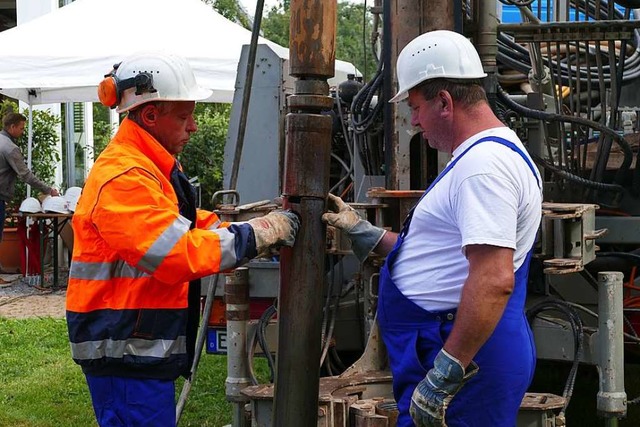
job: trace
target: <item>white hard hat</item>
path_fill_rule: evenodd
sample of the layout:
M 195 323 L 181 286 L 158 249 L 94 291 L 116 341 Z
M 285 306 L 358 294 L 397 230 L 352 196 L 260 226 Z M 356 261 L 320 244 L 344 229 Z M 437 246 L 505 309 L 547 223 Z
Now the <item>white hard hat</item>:
M 43 210 L 41 205 L 38 199 L 34 197 L 29 197 L 24 199 L 21 204 L 19 208 L 19 212 L 36 213 L 41 213 Z
M 82 187 L 70 187 L 65 191 L 64 198 L 67 203 L 67 207 L 70 212 L 75 212 L 78 200 L 82 191 Z
M 115 73 L 106 76 L 105 80 L 99 85 L 99 94 L 103 103 L 103 96 L 115 105 L 117 113 L 123 113 L 147 102 L 154 101 L 196 101 L 206 99 L 212 94 L 211 90 L 200 87 L 197 83 L 193 72 L 187 60 L 176 55 L 157 53 L 145 53 L 132 56 L 122 61 L 115 69 Z M 115 96 L 111 93 L 115 90 Z
M 408 91 L 426 80 L 438 78 L 465 79 L 478 79 L 486 77 L 479 55 L 470 41 L 461 34 L 446 30 L 438 30 L 425 33 L 417 37 L 407 44 L 398 56 L 396 69 L 399 87 L 398 93 L 389 101 L 394 103 L 407 99 Z
M 42 203 L 42 208 L 44 212 L 65 213 L 69 213 L 66 200 L 61 196 L 47 196 Z

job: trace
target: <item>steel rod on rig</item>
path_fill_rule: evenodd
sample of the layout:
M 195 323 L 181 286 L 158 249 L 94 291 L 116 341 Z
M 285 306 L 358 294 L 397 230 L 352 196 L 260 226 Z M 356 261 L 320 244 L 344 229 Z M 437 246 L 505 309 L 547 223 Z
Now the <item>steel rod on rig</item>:
M 337 0 L 292 0 L 290 6 L 290 74 L 298 78 L 295 82 L 295 93 L 288 98 L 289 113 L 286 117 L 285 167 L 283 183 L 283 206 L 300 213 L 302 225 L 293 248 L 281 248 L 278 324 L 278 342 L 272 426 L 280 427 L 316 426 L 318 418 L 318 411 L 325 254 L 326 228 L 321 219 L 329 186 L 332 119 L 320 113 L 332 109 L 334 100 L 330 95 L 327 79 L 334 75 L 337 14 Z

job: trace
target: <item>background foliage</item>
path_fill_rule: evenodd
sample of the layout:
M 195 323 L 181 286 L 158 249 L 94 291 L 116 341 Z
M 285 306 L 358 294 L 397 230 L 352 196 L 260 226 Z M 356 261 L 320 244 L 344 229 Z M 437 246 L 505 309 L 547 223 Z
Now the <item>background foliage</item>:
M 227 135 L 231 106 L 219 104 L 197 104 L 195 115 L 199 130 L 191 138 L 190 142 L 179 157 L 188 177 L 198 177 L 201 193 L 201 207 L 212 210 L 211 197 L 216 191 L 223 189 L 222 179 L 223 175 L 224 149 Z M 377 67 L 370 46 L 371 20 L 363 4 L 357 4 L 341 1 L 338 5 L 338 17 L 336 57 L 353 62 L 366 78 L 374 73 Z M 285 47 L 289 47 L 290 0 L 282 0 L 279 5 L 265 11 L 265 15 L 262 21 L 262 30 L 263 36 Z M 108 143 L 111 133 L 108 108 L 94 103 L 94 157 L 95 159 Z M 246 12 L 254 14 L 255 10 L 244 11 L 235 0 L 203 0 L 222 15 L 250 30 L 252 23 Z
M 251 22 L 249 17 L 238 3 L 237 0 L 203 0 L 203 2 L 211 6 L 219 13 L 226 18 L 239 24 L 248 29 L 251 29 Z M 251 13 L 256 12 L 252 9 Z
M 356 4 L 342 1 L 338 3 L 338 13 L 336 58 L 353 63 L 363 74 L 365 80 L 375 72 L 377 67 L 370 45 L 370 39 L 372 28 L 372 23 L 370 17 L 367 13 L 363 4 Z M 285 47 L 289 47 L 290 2 L 285 0 L 268 11 L 262 22 L 264 37 Z
M 94 145 L 93 156 L 94 160 L 97 159 L 98 155 L 102 152 L 110 140 L 113 129 L 109 122 L 109 108 L 99 103 L 93 103 L 93 115 L 94 123 L 93 127 L 94 135 Z
M 52 113 L 48 110 L 36 110 L 34 109 L 32 113 L 33 121 L 32 154 L 31 171 L 42 181 L 49 184 L 53 184 L 55 175 L 55 166 L 60 160 L 60 155 L 57 148 L 57 128 L 60 123 L 60 118 Z M 16 189 L 14 197 L 8 204 L 7 210 L 17 210 L 20 204 L 26 197 L 26 184 L 18 179 L 16 182 Z M 18 139 L 17 143 L 27 163 L 29 114 L 27 108 L 19 112 L 28 119 L 25 128 L 25 132 L 22 137 Z M 6 99 L 0 105 L 0 117 L 11 111 L 18 112 L 18 104 L 10 100 Z M 32 196 L 38 196 L 32 192 Z
M 223 188 L 222 182 L 223 174 L 224 150 L 228 127 L 231 106 L 227 104 L 211 104 L 197 103 L 195 115 L 198 131 L 191 136 L 190 141 L 179 156 L 185 172 L 191 178 L 197 177 L 200 185 L 201 207 L 210 210 L 214 208 L 211 202 L 212 196 L 215 192 Z

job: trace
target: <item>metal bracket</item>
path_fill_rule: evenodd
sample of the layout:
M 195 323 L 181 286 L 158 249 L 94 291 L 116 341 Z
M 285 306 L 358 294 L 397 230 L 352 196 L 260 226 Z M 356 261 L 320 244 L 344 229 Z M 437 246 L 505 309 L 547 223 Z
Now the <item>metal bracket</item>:
M 541 230 L 541 251 L 539 255 L 543 259 L 544 273 L 549 274 L 567 274 L 582 271 L 585 265 L 594 260 L 596 256 L 595 252 L 599 249 L 595 243 L 595 239 L 602 237 L 607 233 L 607 229 L 595 230 L 595 210 L 599 208 L 595 204 L 543 203 L 543 214 Z

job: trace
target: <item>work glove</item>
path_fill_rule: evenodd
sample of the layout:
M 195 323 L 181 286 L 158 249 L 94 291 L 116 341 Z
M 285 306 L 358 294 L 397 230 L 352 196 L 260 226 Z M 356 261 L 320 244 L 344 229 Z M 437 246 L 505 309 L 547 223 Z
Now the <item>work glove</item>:
M 458 360 L 442 349 L 435 357 L 434 366 L 417 386 L 412 395 L 410 409 L 410 414 L 416 427 L 446 427 L 445 414 L 450 403 L 455 395 L 469 379 L 478 373 L 479 367 L 473 362 L 465 369 Z
M 251 219 L 247 222 L 253 229 L 256 242 L 256 249 L 259 256 L 269 254 L 270 249 L 282 246 L 293 246 L 298 231 L 300 227 L 300 219 L 298 215 L 292 211 L 288 210 L 281 210 L 279 211 L 273 211 L 264 216 Z
M 333 194 L 328 194 L 328 203 L 330 212 L 323 214 L 322 219 L 327 224 L 337 228 L 344 232 L 351 242 L 353 252 L 360 261 L 364 261 L 378 244 L 386 232 L 384 229 L 374 226 L 369 222 L 361 218 L 359 213 L 341 199 Z

